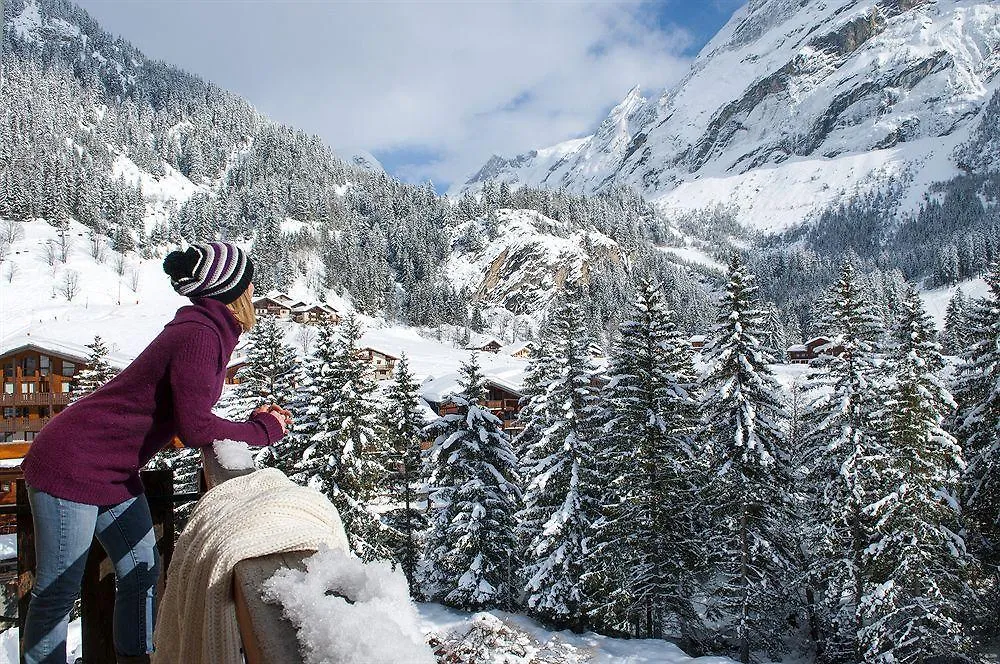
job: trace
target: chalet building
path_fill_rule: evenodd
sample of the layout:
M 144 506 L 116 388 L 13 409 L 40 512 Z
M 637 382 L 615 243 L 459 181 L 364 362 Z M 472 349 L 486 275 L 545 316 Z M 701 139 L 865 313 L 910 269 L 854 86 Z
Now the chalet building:
M 287 303 L 274 297 L 265 297 L 256 298 L 253 302 L 256 315 L 260 316 L 265 315 L 271 315 L 281 320 L 289 320 L 292 311 L 291 302 Z
M 707 341 L 707 337 L 704 335 L 694 335 L 690 337 L 689 342 L 693 350 L 697 351 L 701 351 L 706 345 Z
M 841 356 L 845 351 L 841 344 L 831 341 L 828 337 L 820 336 L 809 340 L 804 344 L 796 345 L 789 347 L 787 351 L 789 364 L 807 364 L 821 355 Z
M 522 359 L 530 359 L 535 348 L 534 344 L 530 342 L 521 342 L 508 347 L 506 351 L 510 356 Z
M 227 366 L 225 384 L 236 385 L 240 383 L 237 373 L 248 364 L 247 363 L 245 358 L 233 358 Z
M 515 436 L 526 427 L 518 418 L 520 411 L 520 401 L 523 395 L 520 391 L 513 386 L 499 379 L 487 376 L 483 381 L 487 391 L 486 401 L 483 405 L 503 422 L 503 430 L 511 436 Z M 458 412 L 458 408 L 446 397 L 438 403 L 427 401 L 431 406 L 436 408 L 439 415 L 445 415 Z
M 499 341 L 493 339 L 481 345 L 474 345 L 467 348 L 467 350 L 492 353 L 496 354 L 500 352 L 502 345 Z
M 339 325 L 342 319 L 338 311 L 326 304 L 314 304 L 312 305 L 300 304 L 292 308 L 291 313 L 293 320 L 300 323 L 309 324 L 315 324 L 328 322 L 334 325 Z
M 368 362 L 376 380 L 384 380 L 392 378 L 399 358 L 378 350 L 368 347 L 359 350 L 359 357 Z
M 14 443 L 0 443 L 0 505 L 12 505 L 16 503 L 16 481 L 23 477 L 21 463 L 29 448 L 29 443 L 22 442 Z M 0 534 L 11 534 L 16 532 L 16 515 L 0 515 Z
M 86 365 L 88 350 L 84 347 L 76 347 L 57 342 L 49 343 L 40 338 L 25 336 L 6 342 L 0 349 L 0 365 L 3 375 L 3 388 L 0 394 L 0 404 L 3 408 L 3 419 L 0 428 L 0 442 L 30 441 L 51 418 L 70 403 L 75 377 Z

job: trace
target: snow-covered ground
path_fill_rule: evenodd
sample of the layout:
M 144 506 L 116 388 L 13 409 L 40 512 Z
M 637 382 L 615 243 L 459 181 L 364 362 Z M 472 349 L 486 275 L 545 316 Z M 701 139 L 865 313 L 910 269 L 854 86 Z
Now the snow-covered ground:
M 114 269 L 115 255 L 109 248 L 103 264 L 91 257 L 87 229 L 76 221 L 70 224 L 71 247 L 68 261 L 50 266 L 46 260 L 46 244 L 59 241 L 57 229 L 43 221 L 21 223 L 25 238 L 14 242 L 0 272 L 0 352 L 32 340 L 40 341 L 77 353 L 86 352 L 85 346 L 99 334 L 112 351 L 112 360 L 122 367 L 136 357 L 172 318 L 177 309 L 189 302 L 173 291 L 158 259 L 141 260 L 134 256 L 128 257 L 123 277 Z M 413 328 L 386 325 L 383 320 L 361 317 L 362 326 L 366 331 L 360 343 L 395 356 L 406 353 L 418 382 L 454 372 L 470 355 L 451 340 L 423 336 Z M 480 353 L 480 361 L 486 373 L 504 376 L 523 372 L 526 361 L 504 354 Z M 77 296 L 68 301 L 61 289 L 63 280 L 75 273 L 79 283 Z M 312 300 L 303 284 L 297 284 L 287 293 L 294 298 Z M 298 324 L 285 325 L 290 345 L 296 346 L 294 339 Z M 342 300 L 331 296 L 327 302 L 344 312 L 346 305 Z M 132 290 L 133 274 L 137 275 L 136 290 Z M 12 264 L 15 271 L 13 279 L 8 280 Z
M 432 603 L 418 604 L 423 631 L 449 651 L 459 648 L 468 656 L 478 646 L 482 647 L 482 658 L 473 660 L 481 664 L 527 664 L 538 661 L 574 664 L 732 664 L 732 660 L 724 657 L 690 657 L 674 645 L 662 640 L 627 640 L 611 638 L 590 632 L 578 634 L 568 631 L 550 631 L 532 619 L 519 615 L 498 611 L 475 614 L 457 611 Z M 452 660 L 460 664 L 474 661 L 460 656 Z
M 18 639 L 18 631 L 15 627 L 0 633 L 0 664 L 18 664 L 19 660 Z M 70 623 L 67 638 L 67 664 L 74 664 L 82 654 L 81 621 L 78 619 Z
M 960 287 L 966 299 L 982 298 L 988 294 L 988 287 L 984 279 L 976 279 L 963 282 L 954 286 L 943 287 L 922 292 L 921 298 L 927 311 L 934 319 L 939 329 L 943 329 L 948 304 Z

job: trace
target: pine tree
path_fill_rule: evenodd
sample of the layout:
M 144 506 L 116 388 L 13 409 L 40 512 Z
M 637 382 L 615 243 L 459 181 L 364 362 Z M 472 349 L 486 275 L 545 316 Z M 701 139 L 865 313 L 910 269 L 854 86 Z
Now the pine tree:
M 969 324 L 968 315 L 968 303 L 960 287 L 950 300 L 946 310 L 944 329 L 941 340 L 944 351 L 951 355 L 960 355 L 966 351 L 970 341 L 968 329 Z
M 477 358 L 474 353 L 470 360 L 462 365 L 460 384 L 463 390 L 450 398 L 458 412 L 443 415 L 425 430 L 435 438 L 429 454 L 430 482 L 437 490 L 433 499 L 442 505 L 434 516 L 419 576 L 422 590 L 434 600 L 465 610 L 512 606 L 518 592 L 515 583 L 516 557 L 515 518 L 520 502 L 515 457 L 510 440 L 502 429 L 502 422 L 482 405 L 486 396 L 484 381 Z
M 329 323 L 321 327 L 317 354 L 318 370 L 309 382 L 310 405 L 307 410 L 308 430 L 312 432 L 301 460 L 296 464 L 307 477 L 310 485 L 326 493 L 338 508 L 353 550 L 364 560 L 392 558 L 385 541 L 390 537 L 379 517 L 368 509 L 368 502 L 385 494 L 384 439 L 379 430 L 374 392 L 376 388 L 365 360 L 358 353 L 357 342 L 361 336 L 361 330 L 354 317 L 350 315 L 336 331 Z
M 858 637 L 864 662 L 923 662 L 936 659 L 957 660 L 970 653 L 971 641 L 962 622 L 963 609 L 973 598 L 968 584 L 972 563 L 959 529 L 959 473 L 964 465 L 961 448 L 943 426 L 955 403 L 939 376 L 944 364 L 933 323 L 924 310 L 916 289 L 910 285 L 905 295 L 897 346 L 890 360 L 895 380 L 880 418 L 888 424 L 886 454 L 874 460 L 874 484 L 894 489 L 866 510 L 872 522 L 871 542 L 865 552 L 865 592 L 860 608 L 863 625 Z
M 742 662 L 749 662 L 751 651 L 776 647 L 782 635 L 773 626 L 784 617 L 788 595 L 787 578 L 792 565 L 791 498 L 786 494 L 790 476 L 782 428 L 785 415 L 779 400 L 781 389 L 768 366 L 769 359 L 760 345 L 765 320 L 752 277 L 735 254 L 730 264 L 726 292 L 721 299 L 718 320 L 705 353 L 708 372 L 701 383 L 704 391 L 700 437 L 708 462 L 707 480 L 701 490 L 713 520 L 706 545 L 716 587 L 710 613 L 728 625 Z
M 690 345 L 677 328 L 660 286 L 647 282 L 640 285 L 638 296 L 626 321 L 621 324 L 608 369 L 609 379 L 603 395 L 607 421 L 601 441 L 601 467 L 606 489 L 603 499 L 604 518 L 598 522 L 592 552 L 606 605 L 600 610 L 609 626 L 627 630 L 628 624 L 643 624 L 646 638 L 661 637 L 661 627 L 672 618 L 683 633 L 688 632 L 694 613 L 690 603 L 692 574 L 702 553 L 694 515 L 694 452 L 693 437 L 697 423 L 698 395 Z M 635 636 L 643 635 L 637 626 Z
M 422 547 L 422 534 L 427 526 L 427 520 L 423 511 L 417 507 L 416 494 L 423 480 L 422 465 L 422 431 L 425 424 L 418 394 L 418 387 L 409 369 L 407 358 L 404 353 L 397 364 L 394 380 L 388 390 L 384 415 L 384 428 L 388 435 L 390 483 L 392 494 L 397 500 L 402 499 L 403 507 L 387 514 L 385 518 L 401 537 L 395 549 L 395 559 L 399 561 L 409 583 L 412 595 L 419 594 L 415 573 Z
M 250 341 L 245 364 L 236 374 L 239 382 L 228 391 L 223 401 L 227 414 L 236 419 L 245 418 L 256 408 L 262 405 L 274 403 L 287 407 L 295 394 L 295 385 L 298 379 L 297 370 L 299 364 L 293 349 L 284 342 L 284 336 L 275 316 L 265 314 L 258 317 L 250 333 Z M 266 448 L 263 457 L 258 457 L 258 462 L 268 465 L 274 465 L 273 450 Z
M 553 624 L 583 631 L 593 601 L 585 585 L 591 527 L 598 514 L 599 502 L 594 453 L 595 433 L 594 426 L 599 390 L 594 385 L 596 371 L 588 350 L 591 342 L 582 310 L 574 292 L 563 296 L 551 321 L 546 352 L 532 378 L 548 377 L 537 408 L 529 409 L 531 433 L 526 436 L 522 466 L 525 480 L 524 507 L 520 515 L 519 533 L 526 542 L 524 575 L 527 607 L 532 614 Z
M 822 660 L 829 662 L 862 662 L 858 637 L 862 626 L 859 612 L 865 593 L 865 551 L 870 542 L 871 518 L 866 511 L 888 487 L 873 486 L 873 461 L 886 452 L 882 428 L 873 416 L 881 405 L 882 374 L 880 369 L 884 332 L 861 291 L 853 264 L 845 261 L 839 278 L 826 298 L 822 328 L 841 352 L 824 355 L 816 365 L 812 388 L 818 394 L 806 411 L 810 503 L 814 513 L 809 517 L 814 564 L 809 576 L 818 596 L 814 612 L 820 622 Z
M 963 354 L 956 387 L 959 410 L 957 417 L 957 433 L 969 463 L 963 480 L 966 515 L 972 530 L 971 547 L 986 569 L 990 569 L 995 586 L 1000 578 L 1000 510 L 1000 264 L 994 264 L 985 277 L 989 291 L 984 298 L 969 303 L 969 348 Z M 1000 622 L 1000 604 L 994 596 L 990 601 L 993 624 Z
M 80 371 L 76 376 L 73 387 L 72 401 L 76 401 L 97 389 L 113 378 L 119 372 L 107 361 L 108 349 L 99 335 L 94 337 L 93 343 L 87 344 L 89 351 L 86 369 Z

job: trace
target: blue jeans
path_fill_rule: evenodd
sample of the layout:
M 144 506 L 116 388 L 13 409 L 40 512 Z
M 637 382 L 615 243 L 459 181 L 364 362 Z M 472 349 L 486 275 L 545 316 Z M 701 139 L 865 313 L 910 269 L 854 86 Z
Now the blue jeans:
M 33 515 L 37 569 L 24 629 L 25 664 L 65 664 L 67 628 L 71 609 L 80 592 L 87 557 L 95 534 L 114 565 L 116 578 L 116 597 L 114 609 L 114 646 L 120 656 L 139 656 L 152 652 L 156 586 L 159 569 L 159 561 L 148 503 L 142 495 L 114 506 L 100 507 L 57 498 L 28 486 L 28 495 Z

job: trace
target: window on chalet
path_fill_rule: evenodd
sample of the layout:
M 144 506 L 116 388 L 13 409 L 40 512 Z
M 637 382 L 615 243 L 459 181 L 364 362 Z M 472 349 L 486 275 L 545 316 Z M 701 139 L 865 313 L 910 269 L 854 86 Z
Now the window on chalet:
M 22 360 L 21 366 L 25 375 L 29 375 L 34 374 L 37 370 L 37 355 L 27 355 Z
M 40 368 L 40 372 L 42 376 L 46 376 L 50 375 L 51 368 L 50 357 L 46 355 L 40 355 L 39 360 Z
M 16 409 L 13 407 L 5 407 L 3 410 L 3 418 L 11 418 L 16 417 Z
M 13 358 L 4 361 L 3 368 L 3 373 L 4 377 L 14 377 L 15 373 L 15 362 Z
M 4 394 L 15 394 L 15 386 L 13 382 L 4 382 Z
M 35 392 L 36 383 L 32 381 L 21 382 L 21 394 L 30 394 Z
M 3 481 L 5 482 L 0 483 L 0 492 L 7 493 L 11 492 L 11 483 L 8 481 Z
M 76 371 L 76 365 L 72 362 L 65 360 L 62 363 L 62 375 L 69 377 L 74 375 Z
M 68 382 L 62 382 L 61 385 L 61 392 L 63 393 L 67 393 L 71 392 L 72 386 L 72 384 Z

